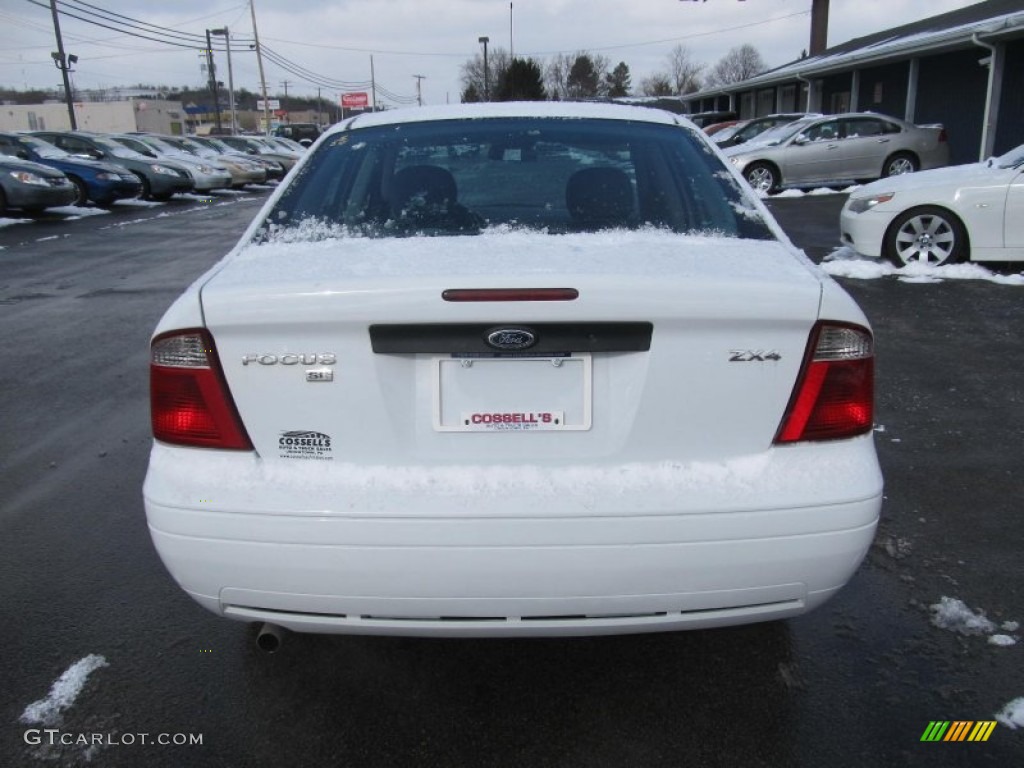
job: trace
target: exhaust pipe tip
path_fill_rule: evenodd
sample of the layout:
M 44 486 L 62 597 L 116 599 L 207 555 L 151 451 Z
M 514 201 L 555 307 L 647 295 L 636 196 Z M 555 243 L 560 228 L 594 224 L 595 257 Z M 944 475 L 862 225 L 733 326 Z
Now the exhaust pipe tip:
M 276 653 L 279 649 L 287 633 L 286 629 L 277 625 L 269 623 L 265 623 L 260 627 L 256 639 L 257 648 L 268 654 Z

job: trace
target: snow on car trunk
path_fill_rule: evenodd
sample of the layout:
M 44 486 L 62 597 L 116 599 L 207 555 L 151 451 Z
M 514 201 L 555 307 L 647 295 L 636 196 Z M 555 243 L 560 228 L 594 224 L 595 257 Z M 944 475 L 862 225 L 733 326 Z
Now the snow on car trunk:
M 786 244 L 709 236 L 685 236 L 657 230 L 568 235 L 501 230 L 470 237 L 351 238 L 248 246 L 232 257 L 202 289 L 202 305 L 231 393 L 256 451 L 264 461 L 327 460 L 364 465 L 445 465 L 537 462 L 611 464 L 620 461 L 719 461 L 764 451 L 771 445 L 793 390 L 821 299 L 822 277 Z M 551 301 L 448 301 L 445 290 L 573 288 L 576 298 Z M 511 346 L 495 350 L 486 340 L 494 331 L 510 331 Z

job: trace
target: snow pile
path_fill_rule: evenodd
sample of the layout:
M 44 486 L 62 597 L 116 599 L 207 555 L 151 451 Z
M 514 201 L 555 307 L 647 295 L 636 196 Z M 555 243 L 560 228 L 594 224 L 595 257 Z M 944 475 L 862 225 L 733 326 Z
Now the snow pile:
M 8 218 L 0 218 L 0 228 L 19 224 L 30 223 L 34 220 L 25 218 L 20 219 Z
M 19 720 L 27 724 L 37 724 L 52 725 L 58 722 L 62 712 L 72 706 L 83 688 L 90 674 L 98 668 L 109 666 L 105 658 L 96 654 L 90 654 L 69 667 L 52 686 L 47 697 L 28 705 Z
M 1024 696 L 1014 700 L 1005 705 L 1002 711 L 994 715 L 995 719 L 1001 723 L 1014 730 L 1019 727 L 1024 727 Z
M 101 208 L 87 207 L 71 205 L 67 206 L 50 207 L 46 209 L 47 214 L 54 213 L 67 217 L 67 220 L 74 220 L 90 216 L 110 214 L 108 210 Z
M 934 626 L 968 636 L 989 635 L 988 644 L 1003 647 L 1015 645 L 1019 638 L 1008 634 L 996 634 L 998 628 L 1005 632 L 1013 632 L 1020 628 L 1019 622 L 1007 621 L 998 626 L 981 612 L 975 613 L 961 600 L 943 596 L 938 603 L 929 606 L 933 614 L 931 622 Z
M 991 634 L 997 629 L 996 625 L 981 613 L 976 614 L 969 609 L 964 602 L 958 599 L 942 596 L 939 603 L 931 605 L 930 608 L 933 613 L 932 624 L 937 627 L 967 635 Z
M 808 190 L 796 189 L 787 189 L 777 194 L 771 195 L 762 191 L 758 191 L 757 195 L 763 199 L 796 198 L 800 198 L 809 195 L 815 196 L 839 194 L 848 194 L 858 189 L 860 185 L 853 185 L 842 189 L 836 189 L 829 187 L 821 187 Z
M 953 264 L 941 266 L 935 266 L 924 264 L 912 264 L 899 268 L 887 261 L 860 257 L 853 249 L 844 246 L 826 256 L 820 267 L 833 276 L 861 279 L 876 279 L 884 277 L 897 277 L 901 282 L 916 283 L 933 283 L 945 280 L 983 280 L 999 284 L 1024 286 L 1024 273 L 1012 275 L 997 274 L 977 263 Z

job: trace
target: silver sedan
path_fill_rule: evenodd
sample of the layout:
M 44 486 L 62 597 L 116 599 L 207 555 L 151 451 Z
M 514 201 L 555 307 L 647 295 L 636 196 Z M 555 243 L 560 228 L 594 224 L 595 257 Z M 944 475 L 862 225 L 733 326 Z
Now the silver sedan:
M 940 125 L 920 126 L 895 118 L 872 113 L 852 113 L 840 115 L 810 117 L 765 132 L 750 142 L 726 149 L 725 153 L 756 191 L 770 194 L 786 187 L 803 187 L 850 182 L 861 182 L 949 165 L 949 147 L 945 131 Z

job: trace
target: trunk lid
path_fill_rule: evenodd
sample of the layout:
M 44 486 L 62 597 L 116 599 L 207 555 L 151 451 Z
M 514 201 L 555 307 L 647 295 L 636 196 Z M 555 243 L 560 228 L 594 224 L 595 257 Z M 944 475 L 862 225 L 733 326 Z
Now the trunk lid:
M 367 465 L 568 464 L 646 461 L 717 461 L 769 448 L 795 384 L 811 329 L 819 314 L 823 277 L 788 245 L 776 242 L 688 236 L 652 231 L 558 236 L 527 232 L 486 233 L 480 236 L 382 239 L 356 238 L 246 246 L 229 258 L 201 289 L 202 305 L 231 393 L 258 454 L 266 461 L 328 460 Z M 485 288 L 572 288 L 579 292 L 575 300 L 451 302 L 441 296 L 446 290 Z M 490 333 L 502 330 L 538 336 L 534 348 L 497 352 L 484 341 Z

